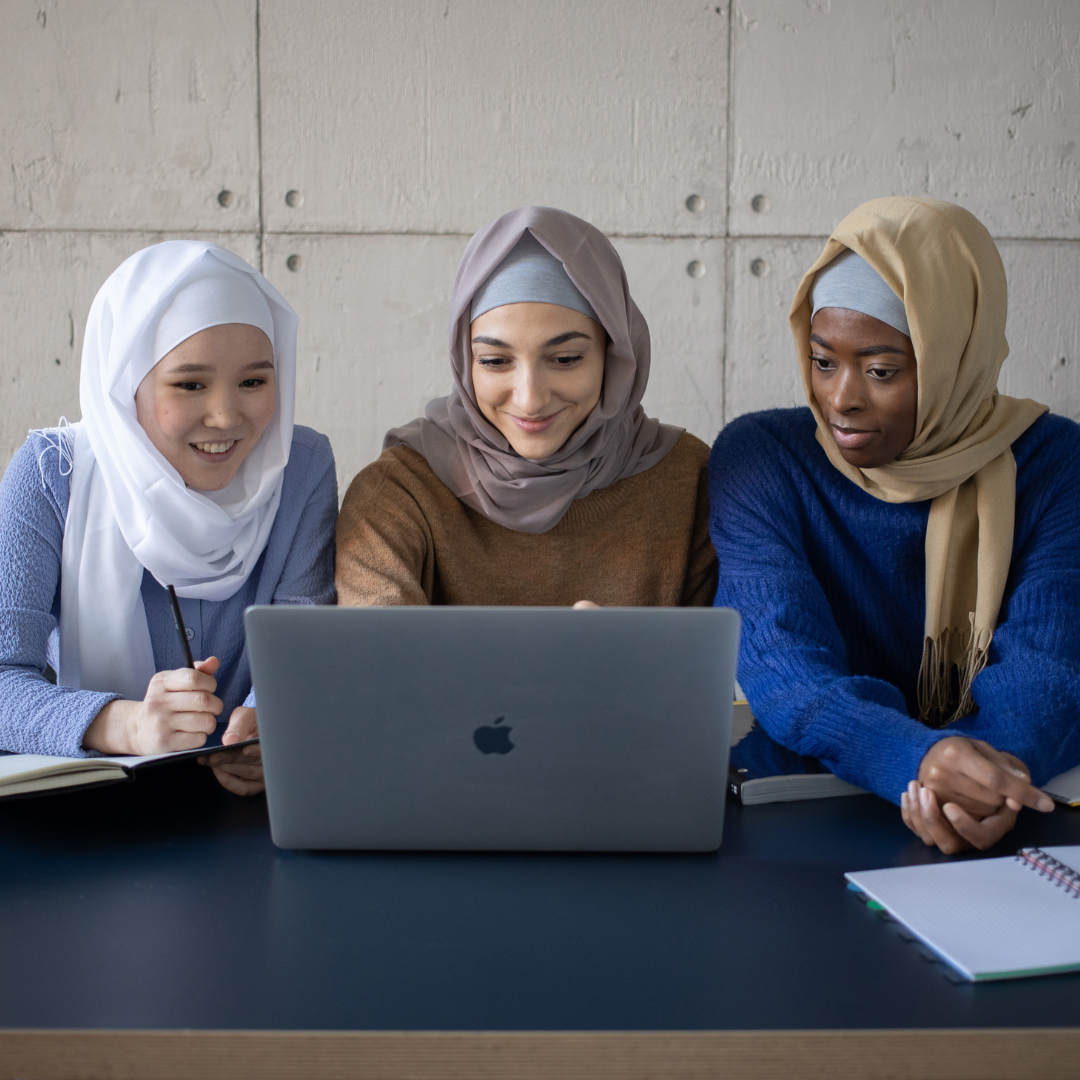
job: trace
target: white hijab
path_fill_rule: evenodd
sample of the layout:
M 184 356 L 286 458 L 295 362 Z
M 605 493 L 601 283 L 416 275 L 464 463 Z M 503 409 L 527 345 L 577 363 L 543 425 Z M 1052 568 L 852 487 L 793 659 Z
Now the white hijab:
M 144 567 L 162 584 L 175 584 L 179 596 L 217 601 L 228 599 L 243 585 L 267 544 L 276 514 L 292 441 L 297 317 L 290 306 L 263 276 L 238 257 L 207 241 L 170 241 L 144 249 L 126 260 L 103 285 L 90 308 L 83 349 L 80 380 L 81 422 L 75 425 L 73 465 L 62 555 L 59 684 L 120 694 L 141 701 L 156 669 L 141 592 Z M 277 399 L 274 417 L 228 487 L 218 492 L 192 490 L 153 445 L 136 418 L 135 394 L 144 377 L 171 349 L 202 329 L 229 323 L 250 324 L 264 331 L 273 345 Z

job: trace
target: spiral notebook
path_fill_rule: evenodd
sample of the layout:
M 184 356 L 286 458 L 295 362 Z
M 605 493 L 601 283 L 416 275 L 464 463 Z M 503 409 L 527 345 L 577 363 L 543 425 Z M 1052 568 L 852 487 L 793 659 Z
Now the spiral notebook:
M 884 910 L 966 979 L 976 982 L 1080 971 L 1080 846 L 1059 846 L 1043 848 L 1023 848 L 1015 856 L 847 873 L 848 886 L 864 894 L 871 906 Z

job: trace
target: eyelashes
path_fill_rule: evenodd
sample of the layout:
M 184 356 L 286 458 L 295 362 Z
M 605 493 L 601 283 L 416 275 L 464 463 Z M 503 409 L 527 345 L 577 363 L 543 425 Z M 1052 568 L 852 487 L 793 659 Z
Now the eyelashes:
M 898 373 L 899 369 L 876 366 L 866 369 L 866 375 L 876 381 L 888 381 Z M 817 370 L 825 373 L 837 370 L 838 365 L 833 361 L 826 358 L 811 355 L 809 359 Z
M 477 357 L 475 361 L 482 366 L 495 369 L 507 365 L 512 362 L 512 358 L 490 357 Z M 551 357 L 550 361 L 561 367 L 568 367 L 583 360 L 584 354 Z

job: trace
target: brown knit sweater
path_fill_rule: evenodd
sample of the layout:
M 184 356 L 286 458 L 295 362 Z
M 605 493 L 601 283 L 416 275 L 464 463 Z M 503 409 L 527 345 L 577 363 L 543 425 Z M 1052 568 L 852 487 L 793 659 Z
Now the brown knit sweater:
M 420 454 L 404 446 L 391 447 L 355 477 L 346 494 L 337 525 L 337 591 L 341 605 L 451 604 L 456 605 L 568 605 L 582 599 L 613 606 L 702 606 L 711 604 L 717 581 L 716 559 L 709 535 L 706 476 L 709 448 L 696 437 L 684 433 L 670 452 L 652 468 L 574 501 L 556 527 L 540 535 L 513 531 L 469 508 L 447 489 Z

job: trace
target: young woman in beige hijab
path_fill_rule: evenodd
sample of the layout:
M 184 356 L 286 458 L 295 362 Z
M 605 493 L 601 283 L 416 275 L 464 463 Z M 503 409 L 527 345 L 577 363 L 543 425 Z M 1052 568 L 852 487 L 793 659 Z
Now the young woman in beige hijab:
M 738 767 L 801 772 L 824 767 L 901 805 L 904 822 L 926 842 L 947 852 L 992 846 L 1012 826 L 1022 806 L 1048 811 L 1054 804 L 1034 786 L 1080 762 L 1080 427 L 1042 405 L 997 393 L 998 373 L 1006 356 L 1006 280 L 996 245 L 978 219 L 954 204 L 906 196 L 866 202 L 841 222 L 796 292 L 790 317 L 809 408 L 755 413 L 729 424 L 715 444 L 710 470 L 711 528 L 721 567 L 716 603 L 737 607 L 745 618 L 739 676 L 760 726 L 734 753 Z
M 619 256 L 600 231 L 570 214 L 546 207 L 527 207 L 506 214 L 477 233 L 466 248 L 454 287 L 450 315 L 451 393 L 428 404 L 425 416 L 387 434 L 382 455 L 357 475 L 345 496 L 336 533 L 338 603 L 352 605 L 403 604 L 569 605 L 579 601 L 616 605 L 708 605 L 714 597 L 716 562 L 708 534 L 706 479 L 708 447 L 690 434 L 647 417 L 641 406 L 651 362 L 648 326 L 631 297 Z

